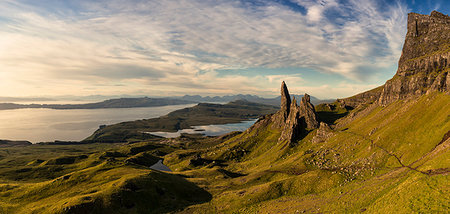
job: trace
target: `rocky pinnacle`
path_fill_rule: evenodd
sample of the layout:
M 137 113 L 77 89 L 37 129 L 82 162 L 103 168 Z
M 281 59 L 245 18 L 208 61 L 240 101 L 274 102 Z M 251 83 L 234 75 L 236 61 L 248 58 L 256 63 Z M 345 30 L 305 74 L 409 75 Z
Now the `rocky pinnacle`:
M 278 113 L 274 115 L 274 121 L 279 121 L 281 115 L 286 115 L 285 119 L 279 127 L 282 127 L 282 132 L 278 142 L 287 141 L 289 145 L 292 145 L 300 139 L 307 134 L 308 130 L 318 128 L 318 124 L 317 117 L 315 112 L 314 107 L 310 102 L 310 96 L 307 94 L 304 95 L 299 106 L 294 96 L 292 103 L 290 101 L 289 93 L 286 86 L 284 82 L 282 84 L 282 107 Z M 287 99 L 291 105 L 283 107 L 283 105 L 288 105 Z M 285 101 L 283 103 L 283 96 Z
M 289 92 L 286 85 L 284 81 L 283 81 L 281 85 L 281 107 L 280 111 L 283 112 L 284 119 L 286 119 L 290 110 L 291 101 Z

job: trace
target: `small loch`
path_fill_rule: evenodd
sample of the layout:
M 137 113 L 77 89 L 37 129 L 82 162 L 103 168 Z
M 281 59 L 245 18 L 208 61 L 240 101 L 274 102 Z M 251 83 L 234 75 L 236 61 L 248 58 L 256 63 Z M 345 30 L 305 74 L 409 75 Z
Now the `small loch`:
M 172 170 L 170 168 L 163 164 L 163 160 L 161 158 L 158 162 L 151 166 L 150 167 L 150 168 L 155 170 L 164 171 L 171 172 Z

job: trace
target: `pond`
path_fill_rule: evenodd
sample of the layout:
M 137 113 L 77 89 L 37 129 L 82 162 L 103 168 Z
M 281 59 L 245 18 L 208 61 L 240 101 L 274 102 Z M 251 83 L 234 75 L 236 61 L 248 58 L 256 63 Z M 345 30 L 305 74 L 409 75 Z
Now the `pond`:
M 149 167 L 152 169 L 162 171 L 166 171 L 171 172 L 172 170 L 170 168 L 163 164 L 163 160 L 161 158 L 158 162 L 151 166 Z

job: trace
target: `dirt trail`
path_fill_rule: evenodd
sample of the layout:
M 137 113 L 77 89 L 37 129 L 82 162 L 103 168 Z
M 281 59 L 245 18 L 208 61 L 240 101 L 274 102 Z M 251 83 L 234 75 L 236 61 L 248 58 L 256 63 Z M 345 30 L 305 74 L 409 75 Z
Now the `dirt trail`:
M 343 131 L 338 131 L 341 132 L 346 133 L 361 137 L 365 140 L 370 141 L 371 145 L 382 150 L 382 151 L 395 158 L 399 164 L 403 167 L 413 170 L 428 176 L 443 174 L 449 173 L 450 172 L 450 168 L 446 168 L 432 169 L 425 171 L 418 170 L 417 168 L 421 166 L 422 164 L 415 167 L 412 167 L 412 165 L 422 160 L 438 153 L 446 149 L 450 146 L 450 138 L 445 141 L 440 143 L 437 145 L 430 151 L 415 161 L 408 165 L 405 165 L 397 155 L 378 145 L 373 142 L 375 141 L 371 139 L 364 135 L 348 131 L 349 130 L 345 130 Z

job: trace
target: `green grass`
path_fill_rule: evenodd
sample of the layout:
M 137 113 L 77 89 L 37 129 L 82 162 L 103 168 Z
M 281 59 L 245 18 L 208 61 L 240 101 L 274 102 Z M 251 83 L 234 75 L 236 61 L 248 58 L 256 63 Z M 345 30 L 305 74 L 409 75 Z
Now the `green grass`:
M 201 151 L 205 158 L 226 160 L 225 169 L 244 175 L 236 178 L 224 178 L 208 169 L 208 166 L 187 169 L 183 172 L 191 176 L 190 180 L 211 190 L 213 198 L 210 203 L 196 206 L 197 210 L 204 210 L 225 212 L 252 213 L 257 212 L 290 213 L 298 211 L 317 212 L 360 212 L 364 210 L 374 213 L 385 213 L 391 211 L 403 213 L 444 211 L 448 210 L 448 172 L 450 164 L 448 147 L 427 157 L 441 140 L 444 134 L 450 130 L 450 96 L 440 93 L 433 93 L 417 100 L 399 101 L 385 107 L 360 107 L 352 117 L 337 121 L 337 128 L 333 137 L 322 143 L 311 143 L 311 139 L 315 132 L 311 133 L 299 142 L 297 147 L 289 148 L 276 144 L 279 133 L 266 127 L 256 135 L 252 132 L 239 135 L 213 148 Z M 420 159 L 418 170 L 435 170 L 447 173 L 428 175 L 402 166 L 393 155 L 397 155 L 404 165 L 408 165 Z M 239 151 L 245 151 L 237 156 L 233 155 Z
M 1 160 L 4 163 L 0 179 L 0 213 L 140 213 L 155 213 L 175 211 L 188 205 L 206 201 L 212 198 L 210 194 L 196 185 L 177 175 L 152 170 L 148 168 L 160 159 L 156 154 L 165 154 L 171 148 L 156 144 L 144 142 L 130 145 L 106 144 L 62 145 L 58 146 L 46 145 L 36 145 L 25 147 L 0 148 Z
M 450 140 L 440 144 L 443 137 L 450 129 L 450 96 L 443 93 L 435 92 L 413 100 L 398 101 L 386 106 L 371 104 L 362 105 L 350 111 L 336 106 L 332 109 L 325 105 L 316 106 L 317 113 L 326 112 L 320 118 L 334 124 L 333 135 L 324 142 L 312 143 L 316 130 L 312 131 L 292 147 L 278 141 L 281 131 L 268 124 L 240 133 L 234 133 L 219 137 L 182 136 L 177 139 L 121 144 L 40 145 L 0 148 L 0 213 L 84 213 L 89 211 L 100 213 L 146 213 L 150 212 L 213 213 L 287 213 L 303 212 L 312 213 L 357 213 L 363 211 L 369 213 L 422 213 L 445 212 L 449 209 Z M 147 168 L 161 158 L 175 172 L 171 173 L 158 172 Z M 349 114 L 341 118 L 341 114 Z

